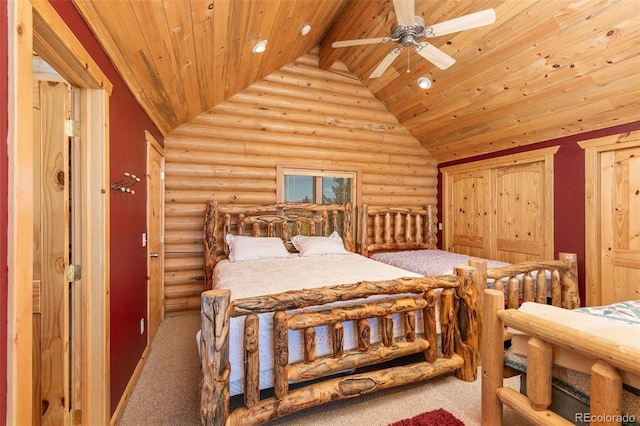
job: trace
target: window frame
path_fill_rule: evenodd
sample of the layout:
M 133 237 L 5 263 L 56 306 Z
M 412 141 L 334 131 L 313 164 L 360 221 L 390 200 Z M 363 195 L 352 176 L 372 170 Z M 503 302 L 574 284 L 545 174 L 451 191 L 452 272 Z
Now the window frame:
M 329 168 L 323 165 L 280 163 L 276 165 L 276 202 L 280 203 L 285 202 L 285 181 L 284 177 L 287 175 L 320 177 L 340 177 L 353 179 L 351 187 L 352 192 L 350 200 L 353 206 L 358 205 L 361 193 L 361 186 L 360 182 L 361 168 L 356 166 L 333 167 Z M 321 202 L 316 204 L 322 204 L 322 184 L 318 185 L 314 184 L 315 199 Z

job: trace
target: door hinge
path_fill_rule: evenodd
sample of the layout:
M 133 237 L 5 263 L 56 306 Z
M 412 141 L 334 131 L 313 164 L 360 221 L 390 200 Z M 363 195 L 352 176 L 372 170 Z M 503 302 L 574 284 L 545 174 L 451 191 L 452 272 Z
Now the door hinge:
M 76 137 L 80 135 L 81 127 L 81 123 L 78 121 L 72 119 L 69 119 L 65 120 L 65 135 L 68 137 Z
M 71 282 L 80 280 L 81 278 L 81 265 L 75 265 L 71 264 L 73 265 L 68 265 L 65 270 L 65 277 L 67 282 Z
M 165 179 L 165 172 L 163 171 L 161 172 L 160 173 L 160 179 L 163 180 Z

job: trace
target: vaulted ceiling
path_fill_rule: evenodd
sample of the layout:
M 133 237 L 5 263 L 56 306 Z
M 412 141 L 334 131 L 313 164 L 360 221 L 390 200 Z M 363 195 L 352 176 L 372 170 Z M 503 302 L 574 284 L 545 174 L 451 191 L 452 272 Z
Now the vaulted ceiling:
M 631 0 L 415 0 L 415 15 L 423 18 L 428 26 L 492 7 L 498 16 L 493 24 L 430 39 L 430 43 L 457 61 L 444 71 L 406 48 L 379 79 L 368 77 L 395 44 L 391 42 L 339 48 L 330 47 L 334 41 L 389 36 L 397 20 L 393 0 L 131 0 L 109 1 L 73 0 L 136 98 L 164 135 L 312 49 L 319 47 L 319 68 L 327 69 L 340 60 L 440 162 L 443 162 L 639 120 L 640 95 L 640 1 Z M 420 89 L 415 81 L 422 75 L 433 81 L 430 89 Z M 252 47 L 260 40 L 268 40 L 266 52 L 253 54 Z M 312 30 L 303 36 L 300 29 L 309 24 Z

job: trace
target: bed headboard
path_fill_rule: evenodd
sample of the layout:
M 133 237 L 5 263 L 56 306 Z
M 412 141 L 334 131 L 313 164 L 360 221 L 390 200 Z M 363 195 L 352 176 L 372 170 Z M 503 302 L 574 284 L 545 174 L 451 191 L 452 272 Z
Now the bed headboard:
M 437 207 L 429 204 L 423 209 L 392 207 L 370 208 L 366 205 L 361 205 L 359 211 L 358 242 L 359 253 L 367 257 L 371 252 L 381 251 L 431 249 L 437 249 Z
M 295 250 L 291 244 L 290 238 L 296 235 L 309 235 L 328 236 L 334 231 L 338 231 L 343 239 L 345 247 L 348 251 L 355 252 L 355 246 L 353 236 L 353 215 L 351 203 L 322 205 L 307 203 L 285 203 L 257 206 L 221 205 L 216 201 L 209 201 L 206 208 L 204 232 L 205 289 L 211 289 L 213 284 L 213 269 L 219 260 L 227 258 L 229 251 L 225 238 L 227 234 L 263 237 L 280 237 L 291 252 Z

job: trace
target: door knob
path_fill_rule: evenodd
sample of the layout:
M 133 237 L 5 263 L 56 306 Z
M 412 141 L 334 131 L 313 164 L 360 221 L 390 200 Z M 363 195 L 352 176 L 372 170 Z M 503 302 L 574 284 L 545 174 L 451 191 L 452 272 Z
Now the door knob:
M 150 257 L 155 258 L 156 258 L 160 257 L 159 253 L 152 253 L 151 252 Z

